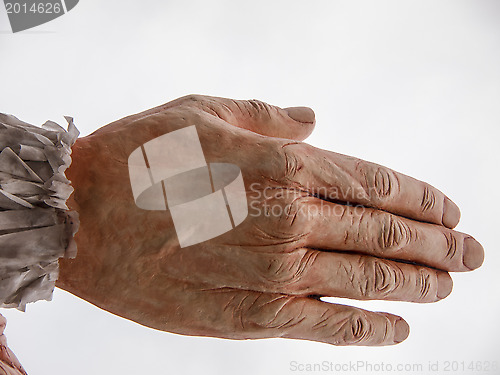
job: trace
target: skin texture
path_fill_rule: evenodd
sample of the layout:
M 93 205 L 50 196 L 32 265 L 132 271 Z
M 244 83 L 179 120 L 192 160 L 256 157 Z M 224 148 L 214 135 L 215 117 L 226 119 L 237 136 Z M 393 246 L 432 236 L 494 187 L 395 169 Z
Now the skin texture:
M 313 110 L 302 107 L 283 109 L 254 100 L 242 101 L 195 95 L 189 95 L 153 109 L 116 121 L 77 141 L 73 149 L 73 163 L 66 173 L 75 189 L 67 204 L 80 213 L 80 228 L 76 236 L 78 255 L 75 260 L 61 259 L 58 286 L 110 312 L 152 328 L 182 334 L 237 339 L 281 337 L 316 341 L 337 345 L 389 345 L 401 342 L 408 336 L 409 326 L 400 316 L 323 302 L 319 296 L 423 302 L 435 302 L 447 296 L 453 287 L 449 271 L 469 271 L 480 266 L 484 257 L 483 248 L 471 236 L 451 230 L 461 217 L 458 207 L 441 192 L 429 185 L 381 166 L 351 157 L 315 148 L 302 142 L 313 130 L 315 123 Z M 146 142 L 163 134 L 195 124 L 207 163 L 233 163 L 240 167 L 248 194 L 249 216 L 235 229 L 208 241 L 180 249 L 169 211 L 146 211 L 135 206 L 129 179 L 127 161 L 131 152 Z

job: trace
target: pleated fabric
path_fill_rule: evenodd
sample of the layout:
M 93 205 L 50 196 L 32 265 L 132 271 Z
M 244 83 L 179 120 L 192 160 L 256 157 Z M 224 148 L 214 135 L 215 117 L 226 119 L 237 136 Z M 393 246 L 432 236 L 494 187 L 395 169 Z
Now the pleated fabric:
M 75 258 L 77 250 L 74 236 L 79 226 L 78 213 L 67 208 L 66 201 L 74 190 L 65 175 L 65 171 L 71 164 L 71 148 L 80 134 L 71 117 L 64 117 L 68 123 L 67 130 L 52 121 L 45 122 L 41 128 L 22 121 L 11 115 L 0 113 L 0 308 L 16 308 L 24 312 L 27 303 L 43 300 L 51 300 L 59 270 L 58 258 Z

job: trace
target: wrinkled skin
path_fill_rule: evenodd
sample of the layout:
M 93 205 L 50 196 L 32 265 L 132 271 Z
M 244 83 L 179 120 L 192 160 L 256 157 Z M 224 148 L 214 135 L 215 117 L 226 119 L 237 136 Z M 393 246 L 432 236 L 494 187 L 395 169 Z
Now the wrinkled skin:
M 483 248 L 469 235 L 453 231 L 461 216 L 458 207 L 437 189 L 404 175 L 365 161 L 315 148 L 302 142 L 312 131 L 315 123 L 313 110 L 301 107 L 282 109 L 257 101 L 245 101 L 190 95 L 150 110 L 114 122 L 77 141 L 73 149 L 73 162 L 66 174 L 76 190 L 67 203 L 80 214 L 80 228 L 76 236 L 78 255 L 74 260 L 61 259 L 58 286 L 110 312 L 152 328 L 182 334 L 238 339 L 281 337 L 318 341 L 338 345 L 392 345 L 408 337 L 409 327 L 402 318 L 388 313 L 376 313 L 348 306 L 325 303 L 318 298 L 323 296 L 420 302 L 435 302 L 447 296 L 453 287 L 449 271 L 467 271 L 480 267 L 484 256 Z M 127 165 L 129 154 L 142 144 L 161 135 L 191 125 L 196 126 L 207 162 L 233 163 L 240 167 L 248 194 L 249 216 L 233 230 L 208 241 L 180 249 L 169 211 L 150 211 L 137 208 L 132 194 Z

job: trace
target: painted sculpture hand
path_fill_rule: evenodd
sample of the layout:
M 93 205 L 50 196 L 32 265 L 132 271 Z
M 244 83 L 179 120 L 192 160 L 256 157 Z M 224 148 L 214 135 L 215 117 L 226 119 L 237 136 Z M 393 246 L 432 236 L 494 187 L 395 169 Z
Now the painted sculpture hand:
M 302 142 L 312 131 L 315 123 L 313 110 L 301 107 L 282 109 L 254 100 L 246 101 L 191 95 L 139 114 L 116 121 L 77 141 L 73 149 L 73 162 L 66 174 L 76 190 L 67 204 L 80 213 L 80 229 L 76 236 L 78 255 L 74 260 L 61 259 L 58 286 L 108 311 L 150 327 L 175 333 L 236 339 L 282 337 L 318 341 L 338 345 L 389 345 L 404 341 L 410 329 L 402 318 L 388 313 L 377 313 L 321 301 L 320 296 L 423 302 L 434 302 L 446 297 L 453 289 L 449 271 L 468 271 L 481 266 L 484 255 L 481 245 L 469 235 L 453 231 L 461 216 L 458 207 L 441 192 L 429 185 L 381 166 L 343 155 L 318 149 Z M 248 215 L 244 221 L 228 232 L 203 242 L 181 248 L 169 210 L 147 210 L 139 208 L 134 201 L 127 162 L 132 152 L 142 145 L 163 135 L 195 124 L 207 163 L 229 163 L 240 167 L 248 201 Z

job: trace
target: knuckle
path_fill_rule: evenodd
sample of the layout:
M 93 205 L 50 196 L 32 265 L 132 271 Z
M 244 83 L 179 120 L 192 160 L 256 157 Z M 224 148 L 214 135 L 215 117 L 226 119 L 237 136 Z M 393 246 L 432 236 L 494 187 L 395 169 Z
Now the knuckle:
M 360 161 L 356 167 L 360 171 L 363 178 L 362 182 L 369 198 L 373 200 L 377 200 L 379 201 L 386 200 L 393 197 L 399 189 L 399 182 L 396 173 L 388 168 L 364 161 Z
M 263 233 L 268 239 L 276 244 L 287 244 L 297 247 L 302 246 L 311 230 L 312 223 L 309 216 L 315 212 L 310 212 L 311 208 L 308 202 L 311 199 L 307 193 L 284 188 L 275 187 L 277 188 L 267 188 L 257 196 L 251 204 L 260 219 L 259 231 Z
M 321 315 L 321 319 L 311 327 L 313 331 L 321 331 L 327 333 L 326 339 L 333 344 L 336 345 L 342 346 L 359 344 L 370 340 L 374 334 L 374 329 L 373 325 L 364 312 L 358 309 L 356 309 L 344 317 L 339 317 L 337 314 L 327 310 Z
M 255 99 L 249 100 L 240 100 L 230 99 L 230 106 L 233 112 L 235 112 L 244 117 L 253 118 L 258 121 L 266 121 L 271 117 L 271 113 L 272 107 L 266 103 Z
M 290 152 L 290 150 L 285 149 L 283 150 L 284 162 L 285 165 L 284 170 L 284 178 L 288 180 L 293 180 L 296 176 L 296 175 L 303 167 L 301 164 L 299 159 L 296 153 L 292 152 Z
M 420 203 L 421 209 L 423 213 L 430 211 L 434 209 L 436 202 L 436 197 L 434 192 L 430 187 L 426 185 L 424 188 L 421 202 Z
M 373 326 L 369 320 L 364 313 L 360 312 L 356 312 L 349 317 L 348 324 L 342 326 L 344 327 L 338 331 L 338 340 L 341 345 L 347 345 L 358 344 L 369 340 L 369 339 L 373 334 L 374 331 Z
M 362 295 L 367 299 L 371 299 L 380 298 L 381 295 L 387 295 L 395 291 L 399 287 L 403 280 L 403 276 L 402 271 L 391 266 L 382 260 L 370 258 L 360 258 L 363 280 L 359 282 L 359 289 Z
M 249 113 L 252 113 L 252 111 L 259 114 L 260 116 L 264 117 L 271 118 L 273 112 L 277 111 L 275 107 L 269 104 L 259 100 L 255 99 L 250 99 L 252 100 L 242 101 L 243 104 L 247 109 Z
M 302 150 L 306 147 L 304 143 L 297 141 L 292 141 L 285 143 L 281 144 L 280 149 L 280 154 L 282 162 L 282 181 L 298 185 L 301 187 L 299 182 L 296 180 L 299 180 L 299 173 L 304 170 L 304 161 L 301 156 L 305 154 Z
M 423 269 L 420 269 L 418 273 L 418 277 L 416 279 L 416 288 L 418 291 L 419 298 L 423 300 L 427 297 L 431 288 L 431 276 L 428 272 Z
M 241 315 L 238 319 L 241 321 L 241 325 L 245 328 L 276 329 L 283 329 L 300 323 L 305 318 L 301 316 L 300 311 L 296 314 L 290 311 L 290 306 L 295 298 L 291 296 L 266 294 L 261 294 L 258 298 L 249 303 L 241 309 Z
M 281 292 L 285 291 L 291 294 L 304 294 L 310 287 L 304 281 L 306 272 L 314 263 L 318 255 L 317 251 L 306 249 L 299 249 L 289 253 L 276 255 L 272 256 L 263 263 L 259 272 L 264 281 L 267 285 L 271 284 L 275 288 L 277 292 Z
M 283 226 L 303 231 L 311 225 L 310 220 L 308 220 L 309 216 L 313 213 L 311 212 L 312 208 L 310 204 L 309 205 L 310 198 L 308 194 L 301 192 L 288 191 L 289 195 L 288 199 L 286 201 L 286 205 L 280 218 Z
M 211 115 L 219 118 L 223 120 L 227 120 L 230 116 L 229 111 L 219 102 L 213 98 L 197 94 L 189 94 L 179 99 L 181 105 L 185 106 L 189 108 L 195 108 L 200 109 L 205 112 Z
M 376 240 L 378 247 L 381 251 L 391 250 L 396 251 L 408 245 L 412 240 L 414 236 L 408 224 L 407 224 L 401 219 L 394 215 L 383 213 L 381 217 L 379 231 Z
M 446 249 L 445 260 L 448 261 L 452 261 L 460 257 L 461 255 L 459 251 L 457 251 L 458 249 L 458 243 L 456 235 L 455 236 L 453 232 L 449 231 L 444 233 L 443 234 L 446 240 Z M 459 261 L 462 262 L 461 258 Z
M 253 145 L 259 151 L 254 160 L 262 176 L 269 180 L 272 185 L 283 187 L 290 189 L 307 191 L 303 184 L 301 173 L 305 170 L 302 150 L 303 144 L 297 141 L 285 141 L 277 138 L 267 137 Z

